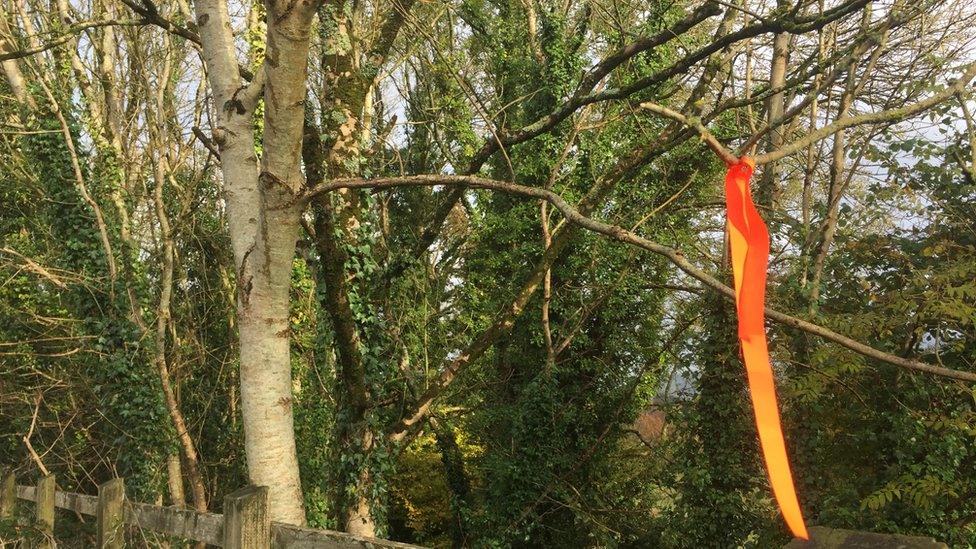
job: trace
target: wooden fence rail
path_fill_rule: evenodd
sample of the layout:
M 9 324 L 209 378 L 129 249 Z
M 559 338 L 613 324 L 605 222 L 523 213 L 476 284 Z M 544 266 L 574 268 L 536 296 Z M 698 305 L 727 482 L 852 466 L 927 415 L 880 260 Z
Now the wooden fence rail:
M 267 509 L 267 487 L 247 486 L 226 496 L 224 500 L 224 514 L 202 513 L 183 508 L 158 506 L 126 501 L 123 479 L 113 479 L 99 486 L 97 496 L 58 491 L 53 474 L 40 479 L 36 487 L 17 485 L 13 474 L 0 471 L 0 519 L 13 517 L 18 499 L 35 502 L 35 527 L 49 537 L 54 533 L 55 507 L 96 518 L 98 548 L 122 549 L 126 525 L 166 535 L 233 549 L 320 549 L 422 549 L 417 546 L 379 539 L 359 537 L 340 532 L 302 528 L 270 521 Z M 49 542 L 41 547 L 54 547 Z

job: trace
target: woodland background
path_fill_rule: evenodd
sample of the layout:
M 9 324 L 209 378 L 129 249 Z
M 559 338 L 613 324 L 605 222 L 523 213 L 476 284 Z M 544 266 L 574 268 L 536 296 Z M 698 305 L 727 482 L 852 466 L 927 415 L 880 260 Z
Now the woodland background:
M 123 475 L 130 499 L 219 511 L 223 495 L 251 481 L 271 485 L 275 519 L 441 547 L 774 547 L 788 540 L 761 465 L 729 299 L 697 273 L 729 284 L 722 185 L 724 162 L 708 145 L 760 155 L 754 190 L 772 234 L 768 304 L 811 325 L 773 319 L 768 328 L 785 429 L 801 502 L 810 524 L 934 536 L 954 547 L 976 547 L 976 129 L 973 96 L 976 6 L 966 0 L 324 0 L 1 0 L 0 40 L 0 461 L 26 478 L 55 471 L 61 489 L 92 493 L 99 482 Z M 567 212 L 523 189 L 549 191 L 582 216 L 623 228 L 652 246 L 565 220 Z M 75 524 L 61 534 L 83 538 L 91 525 Z

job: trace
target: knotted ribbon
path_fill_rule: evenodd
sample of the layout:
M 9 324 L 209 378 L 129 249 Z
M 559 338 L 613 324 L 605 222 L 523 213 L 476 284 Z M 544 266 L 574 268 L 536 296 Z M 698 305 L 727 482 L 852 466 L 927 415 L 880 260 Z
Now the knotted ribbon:
M 799 504 L 786 451 L 777 402 L 773 373 L 769 357 L 764 327 L 764 305 L 768 256 L 770 245 L 769 233 L 753 201 L 749 183 L 754 167 L 754 160 L 743 156 L 738 162 L 729 166 L 726 177 L 725 186 L 728 226 L 738 322 L 738 334 L 746 370 L 761 448 L 775 498 L 786 522 L 795 537 L 805 539 L 809 538 Z

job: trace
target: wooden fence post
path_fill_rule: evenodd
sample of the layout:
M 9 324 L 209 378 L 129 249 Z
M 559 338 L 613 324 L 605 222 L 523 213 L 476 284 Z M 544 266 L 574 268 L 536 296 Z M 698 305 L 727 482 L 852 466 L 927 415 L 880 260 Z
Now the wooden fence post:
M 120 478 L 115 478 L 98 486 L 98 500 L 96 516 L 97 532 L 97 548 L 102 549 L 122 549 L 124 540 L 124 481 Z
M 16 506 L 16 491 L 15 476 L 12 469 L 8 468 L 4 468 L 0 470 L 0 519 L 4 519 L 13 517 Z
M 224 541 L 223 548 L 228 549 L 270 549 L 270 518 L 267 507 L 267 500 L 268 488 L 263 486 L 255 486 L 251 485 L 238 490 L 226 496 L 224 500 L 223 512 L 224 522 Z
M 41 548 L 48 548 L 53 549 L 55 546 L 53 535 L 54 531 L 55 501 L 56 486 L 55 475 L 49 474 L 38 481 L 36 488 L 36 505 L 35 510 L 36 526 L 43 538 L 37 545 Z

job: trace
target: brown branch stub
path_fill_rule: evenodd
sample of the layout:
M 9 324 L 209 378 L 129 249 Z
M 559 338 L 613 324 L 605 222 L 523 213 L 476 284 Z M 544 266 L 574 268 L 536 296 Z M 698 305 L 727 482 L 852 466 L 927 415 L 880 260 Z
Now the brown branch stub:
M 193 125 L 192 130 L 194 135 L 208 150 L 218 161 L 220 158 L 220 153 L 217 144 L 204 133 L 201 128 Z

